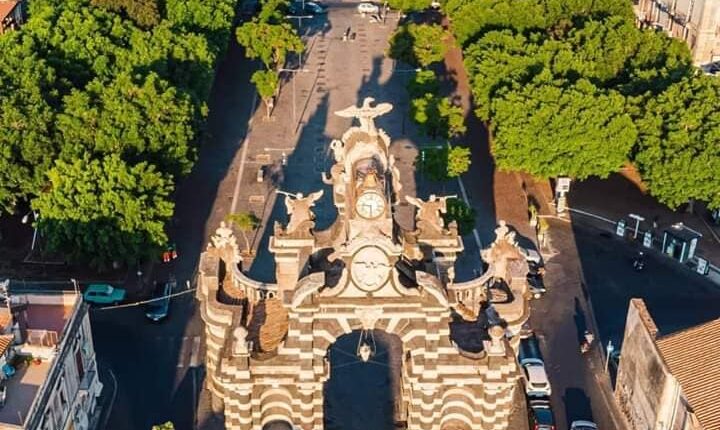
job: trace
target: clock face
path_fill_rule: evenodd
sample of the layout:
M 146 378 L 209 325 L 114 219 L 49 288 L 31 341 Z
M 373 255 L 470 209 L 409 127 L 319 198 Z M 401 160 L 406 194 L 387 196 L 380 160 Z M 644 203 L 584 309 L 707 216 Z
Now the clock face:
M 385 210 L 385 201 L 382 195 L 375 192 L 366 192 L 359 196 L 356 203 L 356 212 L 362 217 L 368 219 L 376 218 L 382 215 Z

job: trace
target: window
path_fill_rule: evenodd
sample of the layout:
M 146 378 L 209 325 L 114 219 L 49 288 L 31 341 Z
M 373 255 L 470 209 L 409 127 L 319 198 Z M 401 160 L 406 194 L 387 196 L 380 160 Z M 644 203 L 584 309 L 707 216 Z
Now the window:
M 79 381 L 82 381 L 84 374 L 85 370 L 84 370 L 82 353 L 80 348 L 78 348 L 75 353 L 75 358 Z

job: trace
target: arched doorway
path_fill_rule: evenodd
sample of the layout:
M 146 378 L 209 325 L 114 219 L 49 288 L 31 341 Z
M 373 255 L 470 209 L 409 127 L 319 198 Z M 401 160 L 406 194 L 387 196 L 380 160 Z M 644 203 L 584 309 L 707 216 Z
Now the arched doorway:
M 330 377 L 325 384 L 324 393 L 325 401 L 324 406 L 325 430 L 393 430 L 397 428 L 396 423 L 406 421 L 405 411 L 401 404 L 401 384 L 402 342 L 399 337 L 380 330 L 363 331 L 357 330 L 338 338 L 328 351 L 328 358 L 330 366 Z M 358 355 L 358 349 L 364 342 L 374 351 L 366 362 Z
M 262 426 L 262 430 L 293 430 L 293 426 L 287 422 L 286 421 L 278 420 L 274 420 L 276 421 L 271 421 Z

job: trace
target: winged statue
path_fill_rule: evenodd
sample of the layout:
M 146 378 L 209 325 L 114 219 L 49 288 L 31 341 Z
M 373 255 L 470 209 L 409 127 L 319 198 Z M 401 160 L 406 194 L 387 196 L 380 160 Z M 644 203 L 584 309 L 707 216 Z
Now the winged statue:
M 336 115 L 346 118 L 357 118 L 360 123 L 360 129 L 372 136 L 376 136 L 378 133 L 373 119 L 389 112 L 393 109 L 393 105 L 389 103 L 381 103 L 371 106 L 375 99 L 371 97 L 366 97 L 361 107 L 353 106 L 335 112 Z

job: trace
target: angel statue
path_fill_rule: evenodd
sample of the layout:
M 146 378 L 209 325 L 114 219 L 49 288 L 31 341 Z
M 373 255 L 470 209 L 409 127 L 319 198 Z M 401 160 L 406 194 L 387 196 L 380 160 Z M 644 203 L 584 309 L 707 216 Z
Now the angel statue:
M 407 202 L 415 206 L 419 209 L 416 215 L 416 219 L 418 226 L 422 231 L 426 226 L 438 232 L 442 232 L 444 225 L 444 221 L 441 216 L 441 214 L 447 213 L 447 199 L 455 197 L 453 196 L 438 197 L 434 194 L 431 194 L 426 202 L 418 198 L 406 195 L 405 197 Z
M 279 190 L 276 192 L 285 195 L 285 203 L 288 215 L 290 219 L 285 230 L 285 234 L 291 234 L 297 231 L 301 226 L 305 225 L 308 231 L 313 228 L 315 216 L 311 209 L 322 196 L 325 191 L 321 190 L 310 194 L 306 197 L 301 193 L 294 194 L 285 192 Z

